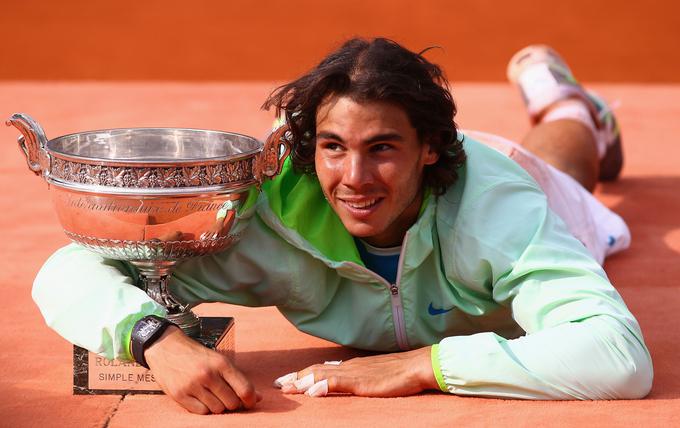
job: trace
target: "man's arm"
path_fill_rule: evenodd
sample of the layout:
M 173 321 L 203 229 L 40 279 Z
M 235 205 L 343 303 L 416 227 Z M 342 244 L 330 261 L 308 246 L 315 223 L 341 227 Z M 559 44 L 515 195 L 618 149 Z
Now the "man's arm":
M 125 263 L 104 258 L 76 245 L 69 245 L 55 253 L 42 268 L 35 281 L 33 295 L 48 325 L 69 341 L 111 359 L 131 360 L 129 346 L 132 327 L 140 319 L 147 315 L 165 316 L 165 309 L 133 285 L 132 272 Z M 205 347 L 187 336 L 178 327 L 169 327 L 164 334 L 145 351 L 145 357 L 158 383 L 165 392 L 188 410 L 195 413 L 219 413 L 240 408 L 252 408 L 258 400 L 253 384 L 238 370 L 226 356 Z
M 282 386 L 283 393 L 302 393 L 310 390 L 313 397 L 335 392 L 374 397 L 391 397 L 412 395 L 425 390 L 440 389 L 454 394 L 525 399 L 632 399 L 645 397 L 651 388 L 652 372 L 651 361 L 645 347 L 614 323 L 601 316 L 575 323 L 568 323 L 517 339 L 507 340 L 492 333 L 482 333 L 469 336 L 452 336 L 435 345 L 412 351 L 352 359 L 337 365 L 318 364 L 308 367 L 285 380 Z M 313 388 L 325 382 L 322 394 Z
M 49 258 L 39 272 L 34 282 L 33 297 L 48 325 L 70 342 L 111 359 L 132 360 L 129 350 L 130 334 L 133 326 L 137 321 L 147 315 L 165 316 L 166 312 L 164 308 L 149 297 L 140 289 L 134 286 L 134 274 L 129 265 L 122 262 L 104 258 L 75 244 L 71 244 L 59 250 Z
M 435 378 L 440 389 L 455 394 L 530 399 L 591 399 L 642 398 L 650 391 L 653 374 L 652 363 L 638 324 L 600 267 L 553 213 L 548 210 L 544 194 L 529 182 L 502 184 L 487 190 L 467 212 L 463 212 L 457 230 L 448 237 L 439 236 L 445 246 L 447 238 L 455 237 L 452 254 L 456 254 L 456 280 L 468 284 L 475 293 L 489 293 L 497 303 L 511 306 L 514 319 L 527 332 L 526 336 L 509 340 L 490 332 L 464 336 L 451 336 L 432 346 L 411 352 L 350 360 L 337 367 L 315 365 L 296 373 L 299 389 L 292 384 L 284 388 L 284 392 L 303 392 L 309 384 L 298 380 L 312 372 L 314 383 L 328 378 L 328 392 L 348 392 L 376 396 L 408 395 L 433 387 L 427 379 Z M 346 379 L 338 389 L 333 389 L 338 382 L 329 380 L 334 376 Z M 484 239 L 483 230 L 493 231 L 493 236 Z
M 165 309 L 133 285 L 136 279 L 133 271 L 127 263 L 106 259 L 77 245 L 72 244 L 58 251 L 45 263 L 34 283 L 33 296 L 48 325 L 69 341 L 111 359 L 132 360 L 129 348 L 131 329 L 137 321 L 147 315 L 165 316 Z M 265 243 L 277 254 L 286 254 L 282 247 L 287 245 L 276 238 L 254 218 L 243 234 L 243 239 L 227 251 L 214 256 L 189 260 L 177 267 L 170 289 L 184 302 L 219 301 L 249 305 L 275 305 L 284 302 L 287 297 L 287 272 L 291 264 L 287 261 L 273 264 L 271 253 L 261 250 Z M 147 351 L 160 351 L 166 344 L 175 343 L 175 350 L 158 352 L 162 357 L 150 356 L 147 360 L 156 378 L 170 396 L 176 398 L 187 392 L 187 379 L 195 379 L 194 384 L 204 388 L 206 382 L 202 377 L 209 376 L 215 383 L 237 381 L 244 386 L 243 376 L 222 354 L 206 349 L 182 334 L 174 334 L 172 340 L 158 340 Z M 237 393 L 246 409 L 255 402 L 249 388 L 242 387 Z M 184 407 L 199 413 L 220 408 L 217 404 L 203 403 L 204 407 L 189 404 Z M 222 404 L 225 409 L 233 408 L 233 403 L 218 391 L 225 400 Z M 173 376 L 181 371 L 184 381 L 179 381 Z
M 592 258 L 583 245 L 570 235 L 562 221 L 548 209 L 545 197 L 535 184 L 530 182 L 508 182 L 488 189 L 461 216 L 462 221 L 456 230 L 458 251 L 477 249 L 468 257 L 458 259 L 457 269 L 471 287 L 480 290 L 490 286 L 493 299 L 501 305 L 510 305 L 514 320 L 527 332 L 526 336 L 511 340 L 489 333 L 446 338 L 439 345 L 436 354 L 441 370 L 438 377 L 441 389 L 457 394 L 539 399 L 592 399 L 641 398 L 649 392 L 653 375 L 652 364 L 638 324 L 600 266 Z M 492 230 L 494 234 L 482 234 L 483 230 Z M 484 284 L 478 278 L 486 279 Z
M 441 370 L 438 380 L 441 389 L 455 394 L 530 399 L 633 399 L 645 397 L 651 388 L 652 366 L 646 350 L 635 337 L 616 325 L 617 321 L 607 320 L 605 316 L 598 316 L 580 322 L 568 323 L 517 339 L 507 340 L 492 333 L 485 333 L 464 337 L 453 337 L 445 339 L 440 343 L 435 358 L 439 359 Z

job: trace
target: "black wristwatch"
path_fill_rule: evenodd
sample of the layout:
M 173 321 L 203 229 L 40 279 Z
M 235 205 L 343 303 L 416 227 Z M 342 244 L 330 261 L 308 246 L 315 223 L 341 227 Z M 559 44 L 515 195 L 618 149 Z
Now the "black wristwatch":
M 146 368 L 149 368 L 144 356 L 144 351 L 161 336 L 168 327 L 175 324 L 168 320 L 155 315 L 149 315 L 137 321 L 133 327 L 130 344 L 130 350 L 133 357 L 136 362 Z

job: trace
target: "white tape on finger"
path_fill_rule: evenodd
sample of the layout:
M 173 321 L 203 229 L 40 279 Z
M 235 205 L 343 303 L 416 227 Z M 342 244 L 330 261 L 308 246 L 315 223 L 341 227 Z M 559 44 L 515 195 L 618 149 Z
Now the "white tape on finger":
M 293 383 L 298 392 L 306 392 L 310 387 L 314 385 L 314 375 L 315 374 L 311 373 L 294 382 Z
M 342 360 L 337 360 L 339 361 L 326 361 L 325 360 L 324 365 L 340 365 L 342 362 Z
M 307 395 L 313 397 L 322 397 L 328 395 L 328 381 L 325 379 L 315 383 L 304 393 Z
M 294 383 L 297 379 L 297 372 L 293 372 L 288 374 L 287 374 L 278 378 L 274 381 L 274 386 L 277 388 L 281 388 L 286 385 Z

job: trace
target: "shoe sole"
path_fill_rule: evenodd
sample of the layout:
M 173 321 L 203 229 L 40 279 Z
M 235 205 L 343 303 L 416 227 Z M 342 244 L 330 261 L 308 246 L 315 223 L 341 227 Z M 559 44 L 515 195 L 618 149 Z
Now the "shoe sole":
M 557 64 L 572 76 L 574 76 L 567 64 L 558 53 L 547 45 L 531 45 L 514 54 L 510 60 L 506 72 L 508 80 L 513 84 L 517 84 L 519 74 L 527 67 L 535 63 L 546 62 Z

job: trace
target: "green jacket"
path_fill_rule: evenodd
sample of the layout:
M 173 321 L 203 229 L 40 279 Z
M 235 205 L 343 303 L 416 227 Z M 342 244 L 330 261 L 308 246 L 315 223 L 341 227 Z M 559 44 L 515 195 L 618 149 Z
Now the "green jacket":
M 256 203 L 242 215 L 250 220 L 239 242 L 223 253 L 185 262 L 176 269 L 171 287 L 176 296 L 187 302 L 226 302 L 250 306 L 277 306 L 283 315 L 301 330 L 343 345 L 378 351 L 398 351 L 432 345 L 433 369 L 442 390 L 457 394 L 543 399 L 601 399 L 645 397 L 652 385 L 652 363 L 638 324 L 602 270 L 581 243 L 570 235 L 562 221 L 548 209 L 545 195 L 529 175 L 506 156 L 466 138 L 467 163 L 459 172 L 460 179 L 442 196 L 425 198 L 418 221 L 408 230 L 402 246 L 397 283 L 392 285 L 363 266 L 353 239 L 323 197 L 316 177 L 296 174 L 288 164 L 280 176 L 265 185 Z M 147 314 L 163 314 L 163 309 L 132 284 L 135 272 L 125 263 L 104 259 L 73 244 L 53 254 L 36 278 L 33 294 L 48 324 L 68 340 L 110 358 L 129 359 L 128 346 L 132 324 Z

